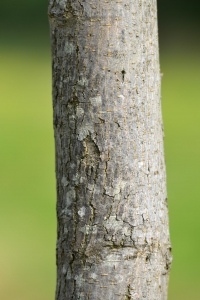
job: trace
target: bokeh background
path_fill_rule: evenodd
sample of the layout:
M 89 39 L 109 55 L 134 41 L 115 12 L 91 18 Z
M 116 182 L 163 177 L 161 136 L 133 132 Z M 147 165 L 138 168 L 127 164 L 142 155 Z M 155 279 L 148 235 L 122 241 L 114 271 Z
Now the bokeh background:
M 2 1 L 0 9 L 0 171 L 0 300 L 45 300 L 54 299 L 55 283 L 55 251 L 56 229 L 55 204 L 54 147 L 52 123 L 51 90 L 51 66 L 50 47 L 46 0 L 12 0 Z M 172 240 L 174 260 L 170 278 L 169 295 L 169 300 L 196 300 L 200 298 L 200 159 L 200 2 L 193 0 L 158 0 L 161 70 L 164 74 L 162 85 L 162 102 L 165 132 L 165 149 L 167 168 L 171 239 Z

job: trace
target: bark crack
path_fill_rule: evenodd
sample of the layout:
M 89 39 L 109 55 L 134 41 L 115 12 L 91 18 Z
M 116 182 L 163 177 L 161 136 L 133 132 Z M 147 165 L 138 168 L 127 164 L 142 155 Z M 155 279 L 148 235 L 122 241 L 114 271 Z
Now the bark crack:
M 126 295 L 124 300 L 131 300 L 131 295 L 130 288 L 130 284 L 128 284 L 127 287 Z

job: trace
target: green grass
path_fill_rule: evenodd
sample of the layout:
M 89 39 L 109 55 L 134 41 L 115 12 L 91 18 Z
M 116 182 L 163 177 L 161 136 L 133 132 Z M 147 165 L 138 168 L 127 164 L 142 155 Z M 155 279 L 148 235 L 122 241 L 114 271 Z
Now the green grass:
M 0 222 L 0 231 L 1 239 L 0 258 L 1 262 L 0 275 L 1 280 L 0 287 L 0 299 L 18 300 L 53 299 L 55 286 L 55 235 L 56 230 L 55 213 L 55 190 L 54 167 L 54 149 L 52 123 L 51 92 L 51 68 L 49 51 L 43 52 L 35 52 L 28 49 L 16 50 L 16 49 L 1 52 L 1 64 L 0 75 L 1 87 L 0 134 L 1 146 L 0 163 L 1 167 L 0 192 L 1 203 Z
M 0 298 L 6 300 L 48 300 L 54 298 L 55 282 L 55 244 L 56 234 L 55 201 L 54 151 L 52 123 L 51 88 L 51 72 L 50 49 L 45 49 L 22 47 L 13 48 L 10 46 L 1 50 L 0 65 L 0 78 L 1 82 L 0 97 L 1 104 L 0 117 L 0 163 L 1 167 L 0 190 L 1 203 L 0 218 L 0 233 L 1 237 L 0 258 Z M 199 257 L 200 245 L 200 223 L 199 219 L 200 205 L 200 191 L 199 187 L 200 171 L 200 120 L 199 116 L 200 108 L 200 91 L 199 87 L 200 69 L 200 61 L 195 54 L 164 53 L 161 60 L 161 69 L 164 74 L 162 88 L 163 98 L 162 102 L 165 128 L 165 148 L 167 168 L 171 235 L 174 260 L 170 280 L 169 300 L 192 300 L 200 299 L 199 273 L 200 263 Z
M 200 173 L 200 120 L 199 116 L 200 108 L 200 91 L 199 87 L 200 69 L 200 62 L 198 56 L 193 53 L 184 54 L 179 53 L 175 53 L 170 55 L 164 54 L 161 61 L 161 66 L 164 73 L 162 88 L 162 92 L 163 98 L 162 102 L 165 130 L 165 152 L 166 156 L 170 218 L 171 238 L 172 242 L 174 259 L 170 279 L 170 283 L 169 300 L 200 299 L 200 285 L 199 287 L 200 275 L 199 271 L 200 265 L 199 255 L 200 247 L 200 221 L 199 217 L 200 207 L 200 191 L 199 187 Z

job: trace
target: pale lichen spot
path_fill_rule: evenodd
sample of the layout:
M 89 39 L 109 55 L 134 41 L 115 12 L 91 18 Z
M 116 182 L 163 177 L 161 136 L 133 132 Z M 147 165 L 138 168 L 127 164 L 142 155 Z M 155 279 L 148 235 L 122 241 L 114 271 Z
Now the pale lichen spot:
M 82 284 L 83 279 L 82 276 L 83 276 L 81 273 L 80 275 L 76 275 L 74 279 L 76 280 L 76 284 L 77 286 L 81 286 Z
M 88 190 L 92 191 L 94 189 L 94 185 L 93 184 L 89 184 L 89 182 L 87 186 Z
M 125 236 L 130 236 L 131 234 L 131 228 L 129 227 L 123 227 L 122 232 Z
M 102 99 L 100 95 L 99 95 L 95 97 L 92 97 L 89 99 L 92 105 L 96 106 L 102 103 Z
M 93 273 L 92 272 L 90 276 L 92 279 L 96 279 L 98 277 L 97 274 Z
M 78 134 L 78 139 L 79 141 L 83 141 L 89 134 L 88 128 L 86 127 L 81 127 Z
M 62 269 L 62 273 L 65 275 L 67 272 L 67 268 L 66 270 L 65 264 Z
M 71 272 L 70 267 L 67 272 L 67 276 L 66 277 L 68 280 L 71 279 L 72 275 L 71 277 Z
M 139 299 L 139 294 L 138 293 L 134 293 L 133 295 L 133 299 Z
M 75 191 L 73 188 L 69 190 L 66 194 L 66 207 L 68 207 L 72 204 L 73 200 L 74 198 L 75 200 L 76 193 L 75 195 Z
M 70 167 L 71 169 L 75 169 L 76 167 L 77 166 L 73 163 L 70 163 Z
M 105 186 L 106 195 L 108 195 L 112 197 L 113 197 L 118 194 L 120 193 L 120 186 L 115 186 L 114 188 L 109 186 L 107 186 L 106 188 Z
M 64 228 L 64 234 L 67 234 L 69 231 L 67 228 Z
M 92 228 L 92 234 L 96 234 L 97 232 L 97 225 L 93 225 Z
M 94 133 L 94 129 L 92 125 L 90 124 L 85 125 L 85 127 L 82 123 L 82 125 L 79 129 L 78 134 L 78 140 L 81 141 L 83 141 L 91 132 L 91 134 Z
M 143 162 L 138 162 L 139 169 L 140 168 L 142 168 L 144 164 Z
M 63 177 L 61 181 L 64 187 L 68 185 L 69 183 L 66 178 L 67 177 Z
M 119 95 L 118 98 L 121 98 L 123 100 L 126 98 L 122 95 Z
M 83 292 L 82 291 L 79 295 L 79 299 L 82 300 L 80 299 L 84 300 L 85 298 L 85 293 Z
M 125 185 L 126 187 L 127 182 L 119 179 L 115 180 L 114 180 L 112 184 L 112 186 L 109 186 L 105 187 L 106 193 L 107 195 L 111 196 L 115 196 L 119 194 L 122 189 L 124 189 Z
M 80 227 L 79 231 L 84 233 L 86 235 L 90 234 L 88 233 L 96 234 L 97 232 L 97 226 L 96 225 L 92 226 L 88 225 L 83 226 L 85 227 Z
M 86 178 L 84 177 L 80 177 L 80 183 L 84 183 L 86 180 Z
M 115 278 L 118 283 L 120 283 L 124 281 L 124 276 L 123 276 L 119 274 L 118 274 L 114 276 L 116 277 Z
M 82 117 L 84 115 L 84 111 L 81 107 L 77 107 L 76 109 L 76 113 L 77 117 Z
M 82 218 L 84 216 L 85 216 L 86 209 L 83 205 L 82 209 L 81 207 L 79 211 L 78 210 L 78 215 Z
M 78 81 L 79 85 L 84 86 L 88 84 L 88 79 L 84 77 L 83 77 L 79 80 Z
M 66 208 L 64 209 L 60 212 L 64 215 L 68 216 L 72 216 L 72 211 Z
M 114 230 L 116 231 L 122 229 L 124 224 L 123 221 L 120 220 L 118 221 L 115 216 L 111 216 L 108 220 L 104 221 L 105 226 L 107 230 L 115 229 Z
M 84 234 L 88 235 L 90 231 L 90 226 L 88 225 L 83 226 L 85 227 L 80 227 L 79 231 L 84 233 Z
M 75 174 L 77 175 L 73 175 L 72 181 L 73 180 L 75 184 L 78 184 L 80 180 L 80 178 L 79 174 Z
M 72 54 L 74 52 L 75 48 L 75 47 L 71 42 L 70 44 L 67 40 L 65 44 L 64 50 L 66 54 Z

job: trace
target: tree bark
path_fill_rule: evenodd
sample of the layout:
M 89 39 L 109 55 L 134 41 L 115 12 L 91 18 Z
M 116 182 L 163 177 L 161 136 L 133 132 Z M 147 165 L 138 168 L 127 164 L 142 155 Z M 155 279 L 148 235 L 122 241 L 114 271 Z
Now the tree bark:
M 49 13 L 52 47 L 54 127 L 56 150 L 57 202 L 58 234 L 57 245 L 57 283 L 56 300 L 106 300 L 142 299 L 147 300 L 167 300 L 168 275 L 171 262 L 171 248 L 169 239 L 165 165 L 163 147 L 163 136 L 160 97 L 160 81 L 157 22 L 157 4 L 155 0 L 50 0 Z

